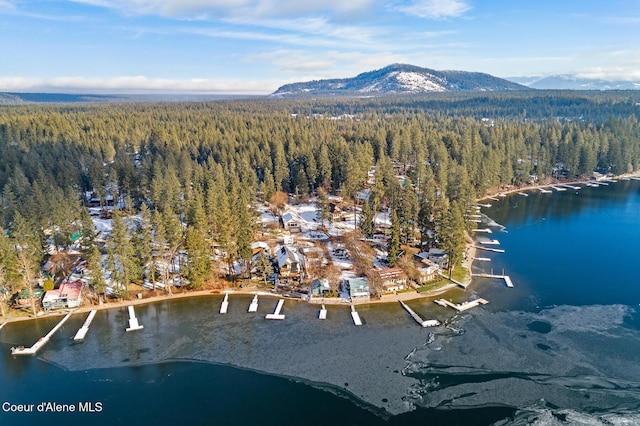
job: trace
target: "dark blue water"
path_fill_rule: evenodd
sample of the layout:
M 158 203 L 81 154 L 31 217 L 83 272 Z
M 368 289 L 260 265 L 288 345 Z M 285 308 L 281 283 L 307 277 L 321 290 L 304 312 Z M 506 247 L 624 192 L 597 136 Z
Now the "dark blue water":
M 491 226 L 506 253 L 490 255 L 492 262 L 475 264 L 474 270 L 504 272 L 511 276 L 516 288 L 508 289 L 499 280 L 479 279 L 467 292 L 455 291 L 445 297 L 458 301 L 480 296 L 489 300 L 490 304 L 458 316 L 426 299 L 409 303 L 422 317 L 440 319 L 446 326 L 433 329 L 420 329 L 397 304 L 359 307 L 365 326 L 353 328 L 347 306 L 330 307 L 328 321 L 317 321 L 317 307 L 286 301 L 284 322 L 266 322 L 262 316 L 273 309 L 276 300 L 262 297 L 258 315 L 246 314 L 250 296 L 233 296 L 228 316 L 217 315 L 220 296 L 178 300 L 136 307 L 136 313 L 145 330 L 124 334 L 127 316 L 125 308 L 99 312 L 83 344 L 71 340 L 85 316 L 74 315 L 37 357 L 13 358 L 8 351 L 15 344 L 32 344 L 58 321 L 52 318 L 7 325 L 0 333 L 0 403 L 33 404 L 55 402 L 77 408 L 74 413 L 0 413 L 0 424 L 60 424 L 72 422 L 98 424 L 258 424 L 265 425 L 492 424 L 606 424 L 639 421 L 640 404 L 640 313 L 640 281 L 637 277 L 640 235 L 640 182 L 630 181 L 599 188 L 507 198 L 482 211 L 505 228 Z M 101 412 L 77 413 L 79 403 L 101 403 Z

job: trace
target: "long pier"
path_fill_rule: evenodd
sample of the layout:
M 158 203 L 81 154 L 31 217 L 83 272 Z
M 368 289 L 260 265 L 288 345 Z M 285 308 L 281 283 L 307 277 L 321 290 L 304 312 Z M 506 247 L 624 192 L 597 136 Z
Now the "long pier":
M 225 295 L 220 308 L 220 314 L 226 314 L 228 309 L 229 302 L 228 301 L 228 292 L 225 292 Z
M 438 326 L 440 325 L 440 322 L 436 320 L 423 320 L 420 316 L 401 300 L 399 300 L 399 302 L 402 306 L 410 315 L 417 323 L 423 327 L 427 327 Z
M 472 276 L 487 278 L 491 278 L 502 279 L 504 280 L 507 287 L 511 288 L 515 287 L 514 286 L 510 277 L 511 276 L 505 275 L 492 274 L 484 273 L 481 273 L 477 274 L 472 274 Z
M 487 247 L 473 245 L 474 248 L 483 250 L 495 252 L 499 253 L 503 253 L 506 251 L 503 249 L 499 249 Z
M 473 260 L 478 261 L 487 261 L 487 262 L 491 261 L 491 258 L 483 257 L 476 257 L 474 258 L 473 259 Z
M 561 185 L 563 186 L 570 189 L 574 190 L 578 190 L 582 188 L 581 187 L 567 184 L 563 184 L 565 185 Z
M 97 312 L 97 310 L 91 310 L 84 323 L 80 329 L 78 331 L 74 337 L 74 341 L 79 341 L 84 339 L 89 329 L 89 327 L 91 323 Z
M 285 300 L 280 298 L 273 313 L 271 314 L 267 314 L 264 319 L 277 320 L 282 320 L 286 319 L 284 314 L 280 314 L 280 312 L 283 306 Z
M 248 309 L 248 312 L 257 312 L 258 306 L 258 295 L 256 294 L 252 300 Z
M 491 234 L 492 232 L 492 230 L 488 228 L 477 228 L 472 231 L 477 232 L 481 232 Z
M 444 299 L 440 299 L 433 301 L 442 306 L 446 307 L 450 307 L 458 311 L 458 312 L 462 312 L 471 309 L 480 305 L 481 304 L 487 304 L 488 302 L 487 300 L 481 298 L 470 301 L 460 304 L 455 304 Z
M 362 322 L 359 316 L 359 315 L 355 309 L 354 305 L 351 305 L 351 315 L 355 326 L 361 326 L 362 324 Z
M 494 239 L 495 240 L 480 241 L 481 244 L 488 245 L 498 245 L 500 244 L 499 241 Z
M 39 349 L 43 347 L 49 340 L 67 320 L 72 314 L 70 311 L 48 334 L 41 338 L 29 348 L 21 347 L 23 346 L 10 348 L 12 355 L 35 355 Z
M 325 320 L 327 317 L 327 309 L 326 309 L 324 304 L 323 304 L 319 312 L 319 314 L 318 318 L 321 320 Z
M 143 329 L 143 326 L 138 323 L 138 320 L 135 315 L 134 306 L 130 305 L 129 307 L 128 305 L 129 321 L 129 327 L 125 329 L 128 332 Z

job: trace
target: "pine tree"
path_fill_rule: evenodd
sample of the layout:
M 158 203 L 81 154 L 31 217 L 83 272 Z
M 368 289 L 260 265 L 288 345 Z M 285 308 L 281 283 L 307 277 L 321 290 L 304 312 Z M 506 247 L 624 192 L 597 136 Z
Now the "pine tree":
M 445 216 L 443 223 L 443 228 L 439 238 L 440 247 L 446 252 L 449 258 L 449 275 L 451 276 L 453 269 L 461 263 L 465 243 L 464 234 L 464 219 L 458 203 L 452 202 Z
M 32 311 L 35 316 L 36 313 L 36 304 L 34 301 L 34 296 L 33 289 L 43 256 L 42 245 L 42 238 L 39 233 L 35 228 L 33 224 L 29 223 L 19 212 L 16 212 L 14 218 L 14 225 L 11 231 L 13 241 L 12 244 L 15 250 L 17 270 L 21 277 L 21 284 L 28 289 L 31 301 Z
M 185 243 L 185 247 L 188 255 L 188 261 L 186 269 L 186 276 L 190 283 L 190 288 L 202 288 L 207 277 L 211 271 L 211 259 L 210 252 L 206 238 L 206 233 L 201 229 L 196 226 L 190 226 L 187 231 Z
M 267 278 L 272 276 L 274 272 L 273 266 L 271 262 L 267 257 L 264 252 L 260 252 L 259 256 L 254 260 L 251 267 L 256 269 L 256 273 L 263 278 L 265 285 L 267 284 Z
M 394 266 L 397 260 L 400 253 L 400 226 L 398 217 L 395 211 L 396 210 L 392 210 L 391 217 L 391 226 L 389 236 L 387 243 L 387 247 L 388 253 L 387 257 L 389 266 Z
M 90 273 L 89 283 L 98 295 L 100 302 L 102 302 L 102 298 L 107 288 L 107 283 L 105 279 L 102 263 L 102 256 L 97 246 L 94 244 L 87 258 L 87 267 Z
M 360 219 L 360 227 L 362 231 L 363 236 L 370 239 L 373 238 L 374 230 L 374 213 L 370 206 L 368 201 L 365 201 L 362 208 L 362 213 Z

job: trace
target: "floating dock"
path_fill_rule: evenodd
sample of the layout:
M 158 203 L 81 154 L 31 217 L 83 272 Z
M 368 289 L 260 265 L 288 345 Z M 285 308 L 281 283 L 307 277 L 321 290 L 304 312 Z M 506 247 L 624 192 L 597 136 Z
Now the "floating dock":
M 510 276 L 506 275 L 490 274 L 485 273 L 482 273 L 478 274 L 472 274 L 472 276 L 487 278 L 491 278 L 502 279 L 505 281 L 506 286 L 510 288 L 514 288 L 514 286 L 510 277 Z
M 225 292 L 225 295 L 220 308 L 220 314 L 226 314 L 228 309 L 229 302 L 228 301 L 228 292 Z
M 278 302 L 274 311 L 272 314 L 267 314 L 264 319 L 275 320 L 283 320 L 285 319 L 285 315 L 280 313 L 284 303 L 284 299 L 280 299 Z
M 478 206 L 487 208 L 491 207 L 491 204 L 480 204 L 479 202 Z
M 561 186 L 563 186 L 570 189 L 574 190 L 578 190 L 582 188 L 581 187 L 567 184 L 563 185 Z
M 539 188 L 539 191 L 542 193 L 552 193 L 552 191 L 551 190 L 547 190 L 543 188 Z
M 362 324 L 361 320 L 359 316 L 359 315 L 355 309 L 354 305 L 351 305 L 351 315 L 355 326 L 361 326 Z
M 0 331 L 7 323 L 7 321 L 6 321 L 1 324 L 0 325 Z
M 319 314 L 318 318 L 321 320 L 325 320 L 327 317 L 327 309 L 326 309 L 324 304 L 323 304 L 319 312 Z
M 630 179 L 638 181 L 640 181 L 640 177 L 631 177 Z
M 248 312 L 257 312 L 258 306 L 258 295 L 256 294 L 252 300 L 248 309 Z
M 423 327 L 428 327 L 439 326 L 440 322 L 436 320 L 424 320 L 414 311 L 407 305 L 402 301 L 399 300 L 399 302 L 402 306 L 411 316 L 417 323 Z
M 89 327 L 91 323 L 97 312 L 97 310 L 91 310 L 83 325 L 82 326 L 78 331 L 74 337 L 74 341 L 79 341 L 84 339 L 89 329 Z
M 58 329 L 62 327 L 62 326 L 72 314 L 70 311 L 48 334 L 41 338 L 34 344 L 29 348 L 21 347 L 15 347 L 11 348 L 12 355 L 35 355 L 40 348 L 44 346 Z
M 433 301 L 442 306 L 446 307 L 450 307 L 458 311 L 458 312 L 462 312 L 471 309 L 480 305 L 481 304 L 487 304 L 488 302 L 487 300 L 481 298 L 470 301 L 460 304 L 455 304 L 451 302 L 444 299 L 440 299 Z
M 481 241 L 480 242 L 481 244 L 488 245 L 499 245 L 500 243 L 499 241 L 494 239 L 495 240 Z
M 500 253 L 504 253 L 505 251 L 504 249 L 500 249 L 487 247 L 473 245 L 474 248 L 483 250 L 495 252 Z
M 563 187 L 555 186 L 550 187 L 555 190 L 560 192 L 561 191 L 566 191 L 567 189 Z
M 128 306 L 129 318 L 129 327 L 125 330 L 128 332 L 143 329 L 143 326 L 138 323 L 138 320 L 135 315 L 134 307 L 132 306 Z
M 477 232 L 481 232 L 491 234 L 492 232 L 492 230 L 488 228 L 477 228 L 472 231 Z
M 528 197 L 528 194 L 523 192 L 519 192 L 518 194 L 525 197 Z
M 494 197 L 488 197 L 489 200 L 495 201 L 499 201 L 499 199 Z

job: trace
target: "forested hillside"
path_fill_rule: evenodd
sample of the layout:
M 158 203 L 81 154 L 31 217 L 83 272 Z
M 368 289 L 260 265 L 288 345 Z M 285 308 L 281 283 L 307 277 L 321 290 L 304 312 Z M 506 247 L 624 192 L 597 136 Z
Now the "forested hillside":
M 0 178 L 2 214 L 2 278 L 5 282 L 24 278 L 25 267 L 35 272 L 47 257 L 42 249 L 45 231 L 52 233 L 63 248 L 86 212 L 82 207 L 85 192 L 92 192 L 105 203 L 109 196 L 123 201 L 125 213 L 144 212 L 137 244 L 149 244 L 149 228 L 164 239 L 163 250 L 176 252 L 179 246 L 206 264 L 208 241 L 216 240 L 235 258 L 248 259 L 252 237 L 252 205 L 255 199 L 268 200 L 279 191 L 303 197 L 323 190 L 350 198 L 366 186 L 370 168 L 376 165 L 376 180 L 365 210 L 389 206 L 399 217 L 405 237 L 417 230 L 424 236 L 442 212 L 455 209 L 459 213 L 489 189 L 522 184 L 534 178 L 590 176 L 594 170 L 618 174 L 640 169 L 640 106 L 630 93 L 576 93 L 544 92 L 538 95 L 493 94 L 480 96 L 289 101 L 265 99 L 203 103 L 155 103 L 94 105 L 0 106 Z M 135 280 L 149 269 L 134 264 L 122 280 Z M 193 267 L 190 280 L 197 284 L 203 277 Z M 112 250 L 134 250 L 113 242 Z M 402 182 L 393 177 L 399 173 L 408 177 Z M 129 256 L 126 251 L 120 251 L 122 260 Z

